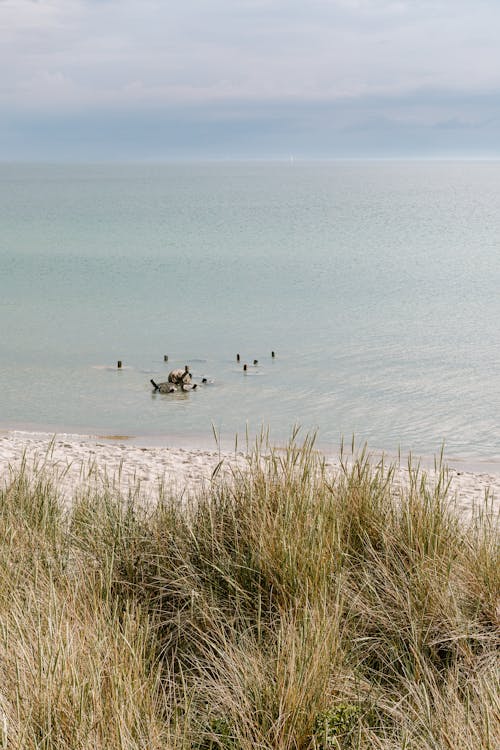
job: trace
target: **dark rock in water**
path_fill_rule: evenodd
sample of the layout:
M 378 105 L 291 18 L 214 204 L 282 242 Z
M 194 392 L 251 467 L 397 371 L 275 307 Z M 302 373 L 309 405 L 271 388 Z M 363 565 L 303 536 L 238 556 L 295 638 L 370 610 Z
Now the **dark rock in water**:
M 167 382 L 156 383 L 152 378 L 150 381 L 154 388 L 154 392 L 158 392 L 162 394 L 173 393 L 179 390 L 186 392 L 191 390 L 195 390 L 198 386 L 197 383 L 193 384 L 189 381 L 183 381 L 181 380 L 179 384 L 167 381 Z
M 171 393 L 177 390 L 176 385 L 170 382 L 166 382 L 156 383 L 152 378 L 150 381 L 154 388 L 154 392 L 165 393 Z
M 159 389 L 158 389 L 160 393 L 172 393 L 177 391 L 177 387 L 172 383 L 166 382 L 159 384 Z

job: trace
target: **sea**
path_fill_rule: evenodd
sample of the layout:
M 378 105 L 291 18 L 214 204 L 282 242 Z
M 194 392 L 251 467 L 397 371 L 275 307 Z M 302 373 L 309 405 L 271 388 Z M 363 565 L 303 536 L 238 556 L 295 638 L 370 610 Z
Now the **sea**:
M 315 433 L 318 446 L 334 450 L 344 441 L 377 451 L 432 456 L 443 450 L 450 459 L 500 462 L 500 161 L 346 161 L 304 162 L 298 161 L 135 164 L 0 164 L 0 429 L 129 438 L 156 444 L 242 444 L 264 431 L 278 445 L 298 427 L 301 435 Z M 187 393 L 155 394 L 149 380 L 166 381 L 169 370 L 188 364 L 198 388 Z

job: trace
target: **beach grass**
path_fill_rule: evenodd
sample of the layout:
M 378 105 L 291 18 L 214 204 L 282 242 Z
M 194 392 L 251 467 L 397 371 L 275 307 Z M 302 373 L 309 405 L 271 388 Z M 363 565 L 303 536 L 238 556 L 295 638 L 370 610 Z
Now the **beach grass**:
M 144 504 L 132 489 L 126 497 L 111 490 L 76 492 L 73 503 L 64 503 L 44 470 L 32 475 L 24 465 L 0 493 L 0 749 L 19 750 L 159 750 L 165 748 L 205 750 L 397 750 L 496 750 L 500 745 L 500 562 L 497 521 L 487 504 L 466 520 L 460 517 L 450 496 L 446 467 L 439 463 L 430 478 L 417 467 L 410 467 L 408 486 L 399 486 L 392 465 L 371 462 L 366 453 L 341 455 L 341 471 L 329 472 L 311 437 L 299 443 L 296 435 L 283 450 L 258 441 L 244 467 L 216 470 L 211 482 L 195 498 L 175 497 L 164 486 L 159 496 Z

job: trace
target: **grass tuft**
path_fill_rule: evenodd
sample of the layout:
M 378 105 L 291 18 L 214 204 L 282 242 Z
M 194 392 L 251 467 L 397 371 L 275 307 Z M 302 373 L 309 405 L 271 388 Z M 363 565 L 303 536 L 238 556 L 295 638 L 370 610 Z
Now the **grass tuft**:
M 24 464 L 0 492 L 0 750 L 146 750 L 174 749 L 271 750 L 494 750 L 500 746 L 500 569 L 497 519 L 488 503 L 467 522 L 460 518 L 450 495 L 449 479 L 441 456 L 431 477 L 410 463 L 408 487 L 399 486 L 394 465 L 372 464 L 365 449 L 356 458 L 342 454 L 340 472 L 329 474 L 311 436 L 299 444 L 297 432 L 285 449 L 272 448 L 264 435 L 249 454 L 245 468 L 215 471 L 210 485 L 193 500 L 171 497 L 163 487 L 160 499 L 144 507 L 133 489 L 123 498 L 111 488 L 80 494 L 66 507 L 43 469 L 33 476 Z

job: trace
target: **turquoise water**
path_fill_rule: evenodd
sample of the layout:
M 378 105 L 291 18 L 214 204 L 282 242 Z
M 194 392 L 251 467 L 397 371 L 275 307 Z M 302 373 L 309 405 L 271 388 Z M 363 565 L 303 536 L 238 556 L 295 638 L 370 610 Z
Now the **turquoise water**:
M 371 448 L 432 454 L 444 443 L 448 456 L 500 459 L 500 162 L 360 162 L 302 163 L 296 162 L 139 165 L 0 165 L 0 362 L 1 427 L 144 436 L 173 442 L 177 439 L 210 440 L 213 423 L 226 439 L 270 425 L 272 438 L 282 440 L 295 422 L 318 431 L 320 444 L 337 446 L 341 435 L 368 441 Z M 164 380 L 169 368 L 189 364 L 196 380 L 204 376 L 213 382 L 194 393 L 154 396 L 148 379 Z M 124 370 L 116 371 L 116 360 L 123 360 Z

